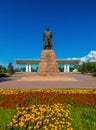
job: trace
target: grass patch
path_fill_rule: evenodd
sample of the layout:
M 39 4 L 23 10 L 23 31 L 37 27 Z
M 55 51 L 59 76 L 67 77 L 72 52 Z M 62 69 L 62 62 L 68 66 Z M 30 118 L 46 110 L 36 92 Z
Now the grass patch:
M 73 104 L 70 111 L 70 115 L 73 119 L 71 123 L 72 123 L 72 126 L 73 130 L 96 130 L 96 106 L 92 107 L 94 106 L 79 106 L 81 107 L 74 105 Z
M 82 114 L 82 123 L 85 129 L 86 130 L 96 130 L 96 107 L 90 107 L 86 109 L 86 107 L 85 107 Z
M 4 109 L 0 107 L 0 130 L 6 130 L 6 124 L 8 124 L 11 120 L 16 112 L 16 109 L 12 108 L 8 108 Z

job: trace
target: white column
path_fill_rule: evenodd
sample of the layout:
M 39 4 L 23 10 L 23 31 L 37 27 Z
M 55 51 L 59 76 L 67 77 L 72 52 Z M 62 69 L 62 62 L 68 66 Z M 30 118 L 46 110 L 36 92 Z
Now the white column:
M 66 69 L 68 73 L 70 71 L 69 67 L 69 63 L 67 66 L 67 69 Z
M 29 66 L 30 65 L 26 64 L 26 72 L 29 72 Z
M 64 72 L 66 72 L 66 67 L 67 67 L 65 63 L 64 68 Z
M 31 65 L 29 63 L 29 72 L 31 72 Z

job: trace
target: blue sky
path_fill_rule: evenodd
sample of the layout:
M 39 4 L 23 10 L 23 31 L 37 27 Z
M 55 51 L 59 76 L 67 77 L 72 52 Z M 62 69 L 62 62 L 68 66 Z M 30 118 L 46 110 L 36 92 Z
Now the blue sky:
M 56 57 L 59 59 L 73 58 L 74 57 L 78 58 L 82 57 L 86 55 L 91 51 L 95 51 L 96 49 L 96 1 L 94 0 L 0 0 L 0 64 L 6 65 L 7 64 L 11 61 L 16 67 L 15 60 L 16 59 L 39 59 L 43 45 L 43 33 L 45 30 L 46 26 L 50 26 L 49 27 L 53 34 L 52 42 L 53 44 L 53 48 L 52 48 L 56 53 Z

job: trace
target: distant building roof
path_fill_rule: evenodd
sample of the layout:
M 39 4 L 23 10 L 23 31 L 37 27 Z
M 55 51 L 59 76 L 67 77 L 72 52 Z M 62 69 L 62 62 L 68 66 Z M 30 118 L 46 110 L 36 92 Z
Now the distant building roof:
M 16 60 L 16 64 L 39 64 L 40 60 L 41 59 L 16 59 L 15 62 Z M 69 60 L 65 59 L 57 59 L 57 62 L 60 64 L 79 64 L 80 60 L 73 60 L 69 59 L 71 60 L 67 59 Z

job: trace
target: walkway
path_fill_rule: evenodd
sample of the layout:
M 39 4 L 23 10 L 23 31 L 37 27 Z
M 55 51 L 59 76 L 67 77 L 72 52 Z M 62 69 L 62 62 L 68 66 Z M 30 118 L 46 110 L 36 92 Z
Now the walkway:
M 52 77 L 53 76 L 46 78 L 48 77 L 40 77 L 35 74 L 37 73 L 24 73 L 20 74 L 16 74 L 9 78 L 0 78 L 0 88 L 16 88 L 14 89 L 21 88 L 19 89 L 24 88 L 96 88 L 96 77 L 89 76 L 80 74 L 66 73 L 60 73 L 60 76 Z

